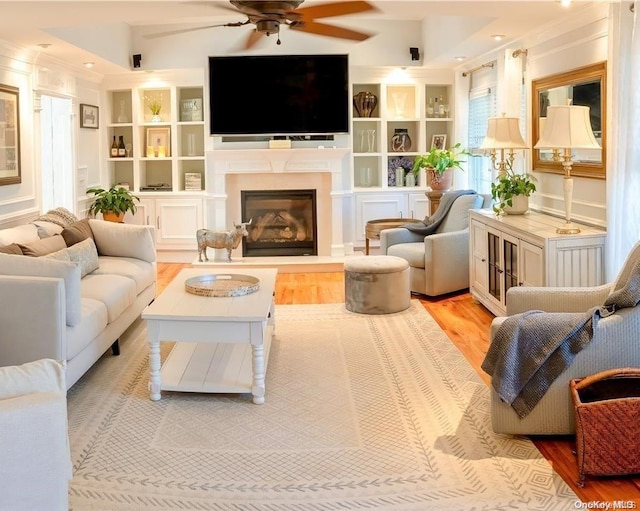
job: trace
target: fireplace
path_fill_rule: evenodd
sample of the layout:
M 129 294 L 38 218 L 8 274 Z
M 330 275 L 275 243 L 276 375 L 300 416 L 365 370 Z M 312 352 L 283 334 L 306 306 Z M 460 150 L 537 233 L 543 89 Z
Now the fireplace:
M 285 190 L 241 190 L 241 208 L 243 221 L 248 222 L 251 218 L 251 224 L 247 226 L 248 236 L 243 238 L 242 247 L 242 257 L 283 256 L 318 255 L 317 236 L 316 190 L 301 190 L 287 189 Z

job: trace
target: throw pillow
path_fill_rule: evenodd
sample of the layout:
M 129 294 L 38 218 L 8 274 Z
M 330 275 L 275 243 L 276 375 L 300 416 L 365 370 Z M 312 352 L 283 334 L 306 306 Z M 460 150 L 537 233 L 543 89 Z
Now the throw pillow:
M 33 220 L 32 224 L 36 225 L 38 230 L 38 234 L 40 238 L 44 238 L 52 236 L 60 233 L 63 229 L 63 227 L 55 223 L 39 220 Z
M 80 266 L 81 272 L 81 278 L 88 274 L 99 268 L 99 263 L 97 250 L 94 242 L 92 238 L 89 238 L 73 245 L 65 250 L 68 253 L 70 260 Z
M 42 215 L 35 219 L 35 221 L 45 221 L 53 223 L 59 225 L 63 228 L 79 220 L 72 212 L 63 207 L 59 207 L 52 210 L 49 210 L 46 214 Z
M 23 255 L 19 245 L 14 243 L 15 244 L 11 244 L 4 246 L 0 246 L 0 253 L 6 254 Z
M 24 255 L 35 257 L 43 256 L 66 248 L 65 240 L 59 235 L 48 237 L 29 243 L 20 243 L 18 244 Z
M 4 246 L 16 243 L 28 243 L 39 240 L 37 225 L 29 224 L 25 224 L 19 226 L 0 230 L 0 246 Z
M 69 255 L 68 250 L 68 249 L 64 248 L 66 249 L 60 250 L 40 257 L 43 258 L 52 259 L 61 261 L 72 262 Z
M 89 238 L 93 239 L 93 234 L 89 224 L 88 219 L 82 219 L 66 227 L 62 230 L 61 234 L 68 248 L 80 242 Z

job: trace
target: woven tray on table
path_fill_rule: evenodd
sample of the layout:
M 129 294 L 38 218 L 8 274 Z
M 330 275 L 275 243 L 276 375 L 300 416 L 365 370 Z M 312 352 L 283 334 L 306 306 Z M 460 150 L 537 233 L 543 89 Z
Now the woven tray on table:
M 575 408 L 576 428 L 576 445 L 578 469 L 580 477 L 579 485 L 583 487 L 586 475 L 603 476 L 623 475 L 640 473 L 640 368 L 624 368 L 604 371 L 582 379 L 574 379 L 570 381 L 570 389 Z

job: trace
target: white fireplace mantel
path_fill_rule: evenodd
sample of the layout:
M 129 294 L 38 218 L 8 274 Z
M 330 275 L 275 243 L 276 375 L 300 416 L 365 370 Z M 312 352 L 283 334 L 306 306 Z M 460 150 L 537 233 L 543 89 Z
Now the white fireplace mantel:
M 331 225 L 317 227 L 330 230 L 330 254 L 318 254 L 339 257 L 345 255 L 345 242 L 343 232 L 343 209 L 344 197 L 347 192 L 343 187 L 350 181 L 344 177 L 349 167 L 346 157 L 349 153 L 349 148 L 296 148 L 292 149 L 260 149 L 216 150 L 207 152 L 207 182 L 212 185 L 211 189 L 215 205 L 215 229 L 227 229 L 228 196 L 226 179 L 228 174 L 257 174 L 304 173 L 331 173 L 330 199 L 331 203 Z

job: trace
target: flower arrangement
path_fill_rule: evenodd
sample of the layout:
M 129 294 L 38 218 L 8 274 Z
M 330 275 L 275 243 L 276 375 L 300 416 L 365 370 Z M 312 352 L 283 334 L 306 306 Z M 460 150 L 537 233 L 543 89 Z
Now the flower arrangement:
M 401 167 L 404 171 L 405 176 L 412 169 L 414 164 L 412 160 L 408 158 L 404 157 L 390 159 L 388 163 L 388 186 L 396 186 L 396 169 Z
M 149 96 L 145 95 L 144 100 L 150 110 L 152 115 L 159 115 L 162 108 L 162 104 L 163 96 L 161 92 L 159 95 Z
M 412 170 L 417 179 L 421 167 L 434 169 L 436 173 L 442 175 L 448 168 L 455 167 L 463 170 L 460 164 L 465 161 L 460 159 L 461 156 L 474 156 L 468 150 L 460 148 L 461 143 L 459 142 L 449 149 L 440 149 L 432 147 L 428 153 L 416 156 L 414 160 Z

